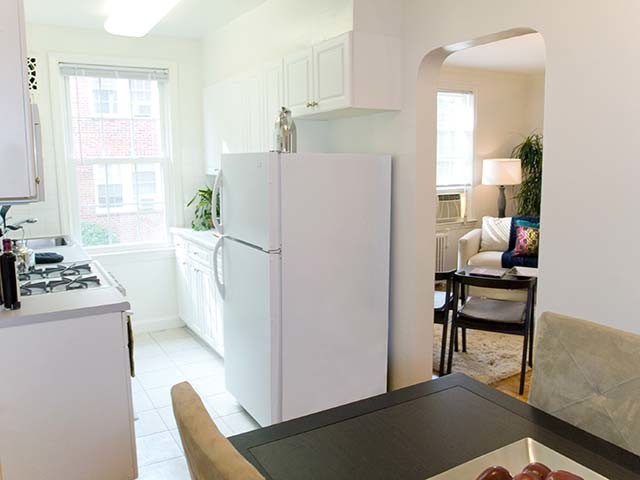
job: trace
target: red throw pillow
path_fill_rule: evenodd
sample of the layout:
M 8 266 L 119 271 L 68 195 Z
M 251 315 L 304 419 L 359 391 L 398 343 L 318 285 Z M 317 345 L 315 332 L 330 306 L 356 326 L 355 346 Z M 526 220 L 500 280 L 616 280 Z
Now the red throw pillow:
M 513 256 L 537 256 L 539 248 L 539 229 L 530 227 L 518 226 L 516 228 L 516 241 Z

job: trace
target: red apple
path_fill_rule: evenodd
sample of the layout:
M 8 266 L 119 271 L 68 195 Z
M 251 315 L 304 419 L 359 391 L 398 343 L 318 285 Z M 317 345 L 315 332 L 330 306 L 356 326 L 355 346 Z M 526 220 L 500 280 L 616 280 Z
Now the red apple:
M 522 472 L 513 477 L 513 480 L 544 480 L 536 474 Z
M 534 476 L 540 480 L 545 480 L 547 476 L 551 471 L 547 466 L 538 462 L 528 464 L 523 470 L 523 473 L 527 473 Z
M 479 475 L 476 480 L 513 480 L 513 479 L 508 470 L 503 467 L 499 466 L 493 466 L 488 468 Z

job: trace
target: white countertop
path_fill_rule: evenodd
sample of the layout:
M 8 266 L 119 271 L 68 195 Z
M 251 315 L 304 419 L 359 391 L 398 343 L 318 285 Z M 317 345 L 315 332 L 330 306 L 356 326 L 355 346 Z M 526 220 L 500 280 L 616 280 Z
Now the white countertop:
M 191 241 L 204 247 L 213 249 L 218 241 L 219 235 L 215 230 L 203 231 L 195 231 L 189 228 L 172 228 L 170 233 L 181 237 L 189 241 Z
M 63 263 L 69 264 L 70 263 L 82 263 L 89 262 L 93 259 L 86 253 L 84 249 L 74 241 L 72 245 L 53 247 L 49 247 L 41 249 L 35 249 L 34 252 L 39 253 L 50 252 L 59 254 L 64 257 Z
M 0 329 L 5 328 L 66 319 L 97 315 L 115 312 L 123 312 L 130 309 L 130 304 L 117 288 L 110 286 L 99 288 L 89 289 L 30 296 L 23 296 L 21 300 L 21 309 L 13 311 L 0 308 Z M 35 252 L 55 252 L 64 256 L 63 264 L 76 263 L 93 261 L 79 244 L 75 243 L 70 245 L 57 247 L 50 247 L 35 250 Z

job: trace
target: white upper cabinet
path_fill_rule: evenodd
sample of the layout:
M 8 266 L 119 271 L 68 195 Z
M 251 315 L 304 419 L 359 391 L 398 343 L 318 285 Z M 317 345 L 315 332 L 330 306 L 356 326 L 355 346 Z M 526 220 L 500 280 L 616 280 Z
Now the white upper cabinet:
M 347 34 L 323 43 L 313 49 L 313 73 L 314 97 L 311 108 L 318 112 L 326 112 L 348 107 L 351 99 L 351 35 Z
M 285 105 L 284 98 L 284 72 L 283 61 L 281 60 L 265 67 L 262 73 L 263 101 L 263 112 L 264 116 L 263 125 L 263 147 L 262 151 L 268 151 L 274 148 L 274 131 L 276 120 L 280 111 L 281 107 Z
M 223 150 L 221 130 L 223 126 L 223 119 L 220 114 L 220 110 L 224 101 L 224 90 L 222 84 L 217 84 L 204 89 L 203 95 L 204 107 L 203 112 L 205 152 L 206 158 L 206 174 L 211 175 L 215 175 L 220 167 L 220 161 Z
M 27 56 L 25 37 L 25 26 L 22 0 L 3 0 L 0 4 L 0 59 L 3 65 L 0 71 L 0 103 L 2 110 L 0 117 L 0 188 L 0 203 L 23 203 L 41 200 L 43 196 L 40 130 L 39 116 L 36 107 L 31 105 L 28 87 Z
M 285 105 L 291 110 L 293 115 L 295 116 L 309 108 L 313 98 L 313 50 L 309 49 L 302 52 L 287 56 L 284 60 L 284 73 Z
M 401 78 L 401 41 L 394 37 L 353 31 L 321 43 L 309 50 L 285 57 L 285 105 L 290 108 L 294 117 L 325 119 L 350 116 L 401 109 L 402 103 Z

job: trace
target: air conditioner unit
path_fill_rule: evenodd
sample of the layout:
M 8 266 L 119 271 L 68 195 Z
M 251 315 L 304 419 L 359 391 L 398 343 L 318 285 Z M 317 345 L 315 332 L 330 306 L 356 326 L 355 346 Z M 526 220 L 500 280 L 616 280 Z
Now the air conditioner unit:
M 466 193 L 462 192 L 456 193 L 441 193 L 437 195 L 437 206 L 436 215 L 437 223 L 446 223 L 458 221 L 463 221 L 466 215 L 465 209 L 466 205 Z

